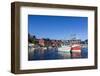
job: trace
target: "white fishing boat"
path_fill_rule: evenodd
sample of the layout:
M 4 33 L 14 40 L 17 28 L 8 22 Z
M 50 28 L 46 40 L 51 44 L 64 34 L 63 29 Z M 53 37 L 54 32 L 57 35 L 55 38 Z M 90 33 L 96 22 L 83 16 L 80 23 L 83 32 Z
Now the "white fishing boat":
M 62 46 L 58 48 L 58 51 L 66 52 L 70 52 L 71 48 L 70 46 Z
M 29 52 L 34 52 L 34 48 L 35 50 L 34 45 L 35 44 L 30 44 L 32 43 L 28 44 L 28 48 Z
M 70 58 L 71 56 L 71 52 L 70 54 L 71 47 L 69 46 L 62 46 L 58 48 L 58 53 L 62 56 L 64 57 L 62 58 Z

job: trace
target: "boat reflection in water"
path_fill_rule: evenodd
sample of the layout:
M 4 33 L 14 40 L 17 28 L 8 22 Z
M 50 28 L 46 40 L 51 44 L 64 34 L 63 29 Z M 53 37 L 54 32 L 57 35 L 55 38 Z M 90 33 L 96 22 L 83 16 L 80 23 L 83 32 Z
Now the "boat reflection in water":
M 29 46 L 28 50 L 29 48 L 29 54 L 28 52 L 29 56 L 28 54 L 28 60 L 49 60 L 62 59 L 66 59 L 81 58 L 88 58 L 88 51 L 87 47 L 82 47 L 79 45 L 68 46 L 54 47 L 48 46 L 50 47 L 42 47 L 38 46 L 32 47 L 34 45 Z

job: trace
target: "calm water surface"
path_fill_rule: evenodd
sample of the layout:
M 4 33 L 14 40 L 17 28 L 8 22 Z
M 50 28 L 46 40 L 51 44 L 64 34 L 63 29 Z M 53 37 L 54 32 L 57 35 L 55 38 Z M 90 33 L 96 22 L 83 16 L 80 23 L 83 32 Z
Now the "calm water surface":
M 64 55 L 71 54 L 69 53 L 68 53 L 64 54 L 66 53 L 59 54 L 59 52 L 57 48 L 55 47 L 51 47 L 53 48 L 49 48 L 46 50 L 44 50 L 40 48 L 36 49 L 33 51 L 28 53 L 28 60 L 48 60 L 61 59 L 65 59 L 65 57 Z M 82 50 L 81 54 L 81 58 L 88 58 L 88 50 L 89 49 L 85 48 L 80 49 Z M 67 58 L 66 56 L 66 59 L 71 59 L 71 57 L 69 57 Z M 62 54 L 63 54 L 63 55 L 62 56 Z

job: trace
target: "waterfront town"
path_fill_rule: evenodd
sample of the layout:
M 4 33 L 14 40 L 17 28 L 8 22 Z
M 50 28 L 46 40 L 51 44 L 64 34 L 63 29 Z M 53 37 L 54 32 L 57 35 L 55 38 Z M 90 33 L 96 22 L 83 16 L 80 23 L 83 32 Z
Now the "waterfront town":
M 87 50 L 88 46 L 88 41 L 87 39 L 83 41 L 81 39 L 77 39 L 76 37 L 71 38 L 73 39 L 65 40 L 60 40 L 45 38 L 38 38 L 34 35 L 32 35 L 28 34 L 28 53 L 29 51 L 28 55 L 29 53 L 28 59 L 31 60 L 43 60 L 58 59 L 65 59 L 80 58 L 87 58 L 88 56 L 88 50 L 87 52 L 88 48 Z

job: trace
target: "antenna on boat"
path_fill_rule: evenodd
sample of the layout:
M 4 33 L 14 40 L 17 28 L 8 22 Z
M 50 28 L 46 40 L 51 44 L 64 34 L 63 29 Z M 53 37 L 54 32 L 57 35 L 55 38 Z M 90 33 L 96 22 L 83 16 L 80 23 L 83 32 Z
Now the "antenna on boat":
M 71 38 L 72 40 L 76 40 L 76 34 L 71 34 Z

